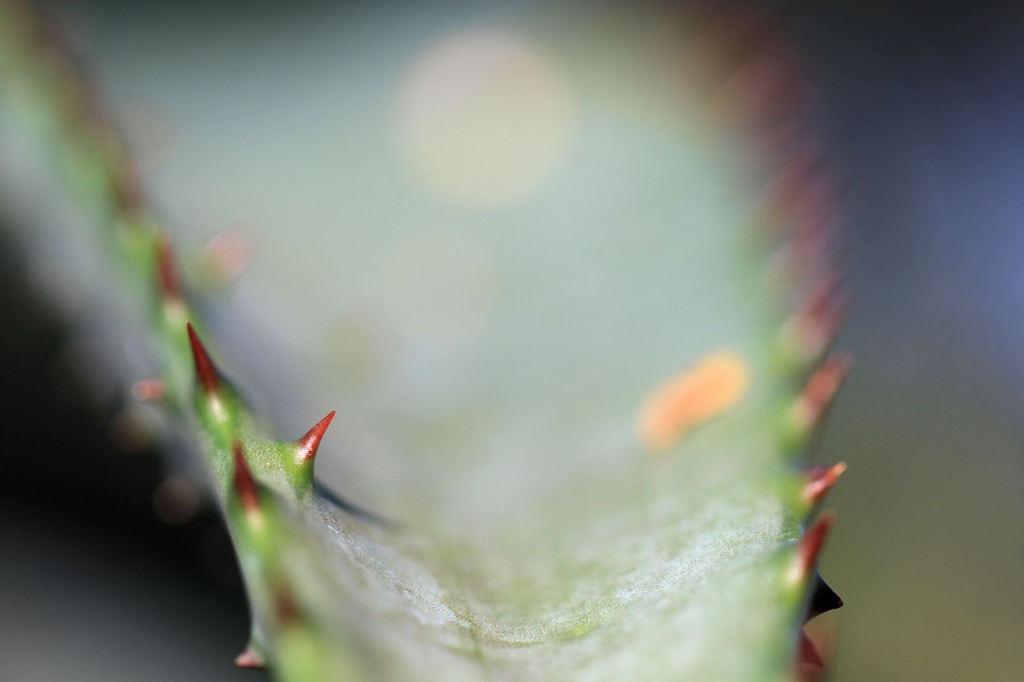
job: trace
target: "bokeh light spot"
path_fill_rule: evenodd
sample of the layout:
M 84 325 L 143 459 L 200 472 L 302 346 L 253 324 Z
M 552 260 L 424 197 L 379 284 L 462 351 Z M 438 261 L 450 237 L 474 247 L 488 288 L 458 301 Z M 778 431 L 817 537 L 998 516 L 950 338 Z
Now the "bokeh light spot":
M 402 153 L 417 177 L 436 194 L 459 205 L 479 207 L 503 206 L 524 198 L 550 178 L 559 161 L 564 157 L 573 136 L 575 116 L 570 84 L 554 64 L 537 50 L 513 36 L 495 31 L 475 31 L 454 35 L 435 45 L 417 61 L 402 91 L 399 118 Z

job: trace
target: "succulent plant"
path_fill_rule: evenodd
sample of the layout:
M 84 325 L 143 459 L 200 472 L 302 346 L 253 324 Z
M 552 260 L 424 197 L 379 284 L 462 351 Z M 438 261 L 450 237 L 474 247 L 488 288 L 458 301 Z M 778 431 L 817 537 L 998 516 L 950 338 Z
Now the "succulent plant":
M 801 629 L 807 620 L 842 603 L 816 572 L 817 559 L 834 516 L 815 512 L 845 466 L 811 467 L 808 450 L 849 364 L 827 350 L 844 310 L 832 261 L 835 236 L 819 195 L 820 161 L 801 123 L 791 64 L 770 32 L 741 14 L 721 12 L 695 19 L 685 49 L 695 65 L 677 91 L 663 92 L 660 112 L 680 110 L 681 132 L 669 118 L 638 123 L 619 110 L 586 119 L 593 135 L 645 153 L 618 155 L 636 161 L 614 199 L 583 195 L 592 226 L 559 219 L 555 209 L 521 212 L 516 223 L 483 226 L 512 292 L 496 299 L 490 335 L 478 350 L 409 357 L 415 378 L 371 393 L 374 430 L 406 459 L 408 468 L 383 513 L 350 504 L 317 482 L 313 466 L 336 412 L 331 411 L 304 434 L 282 438 L 228 377 L 233 358 L 206 349 L 212 296 L 183 274 L 198 271 L 187 257 L 180 269 L 171 234 L 145 197 L 136 164 L 76 58 L 28 7 L 8 1 L 0 7 L 0 151 L 19 164 L 49 143 L 86 220 L 104 229 L 59 225 L 69 244 L 103 240 L 121 267 L 119 275 L 101 271 L 90 284 L 124 300 L 125 342 L 154 359 L 155 377 L 132 377 L 135 397 L 158 404 L 190 442 L 227 521 L 253 613 L 249 645 L 235 660 L 240 667 L 268 667 L 282 680 L 611 680 L 781 680 L 818 675 L 822 657 Z M 472 183 L 440 178 L 438 191 L 471 203 L 509 198 L 465 193 Z M 617 171 L 603 157 L 583 154 L 595 174 Z M 428 166 L 435 151 L 428 136 L 415 153 Z M 622 83 L 638 73 L 628 60 L 618 64 Z M 548 229 L 565 231 L 558 245 L 547 243 Z M 671 191 L 686 186 L 686 206 Z M 348 457 L 369 457 L 347 443 Z M 737 149 L 757 159 L 737 162 Z

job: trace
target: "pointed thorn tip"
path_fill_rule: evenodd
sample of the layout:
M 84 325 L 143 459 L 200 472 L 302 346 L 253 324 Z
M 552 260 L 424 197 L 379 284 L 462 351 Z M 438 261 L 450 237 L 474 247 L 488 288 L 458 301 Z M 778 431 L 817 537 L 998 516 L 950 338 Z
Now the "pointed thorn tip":
M 215 393 L 219 383 L 219 376 L 216 368 L 190 322 L 186 324 L 198 380 L 207 393 Z
M 803 499 L 809 504 L 814 504 L 820 501 L 831 490 L 847 468 L 846 462 L 840 462 L 830 467 L 814 467 L 808 470 L 804 487 L 802 493 Z
M 817 574 L 815 584 L 807 610 L 805 622 L 823 613 L 843 607 L 843 601 L 839 595 L 824 581 L 820 574 Z
M 300 462 L 306 462 L 312 460 L 315 456 L 325 433 L 337 411 L 332 410 L 296 442 L 299 451 L 298 458 Z

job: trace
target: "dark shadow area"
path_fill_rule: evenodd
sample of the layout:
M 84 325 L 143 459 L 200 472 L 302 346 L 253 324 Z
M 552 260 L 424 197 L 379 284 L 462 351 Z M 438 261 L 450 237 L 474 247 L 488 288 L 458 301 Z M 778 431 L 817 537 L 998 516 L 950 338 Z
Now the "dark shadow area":
M 154 493 L 162 479 L 162 466 L 154 445 L 118 449 L 110 436 L 110 425 L 121 406 L 116 398 L 96 405 L 86 387 L 78 385 L 61 358 L 71 333 L 65 324 L 52 317 L 28 284 L 22 256 L 7 240 L 0 244 L 0 315 L 6 331 L 0 336 L 0 438 L 4 444 L 3 474 L 0 478 L 0 613 L 0 678 L 14 680 L 96 680 L 265 679 L 262 674 L 234 669 L 229 652 L 243 647 L 248 633 L 247 609 L 226 529 L 208 504 L 179 525 L 168 525 L 154 510 Z

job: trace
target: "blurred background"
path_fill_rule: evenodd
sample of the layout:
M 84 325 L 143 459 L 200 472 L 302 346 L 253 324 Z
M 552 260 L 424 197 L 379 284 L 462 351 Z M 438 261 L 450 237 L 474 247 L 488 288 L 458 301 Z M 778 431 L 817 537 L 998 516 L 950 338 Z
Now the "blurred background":
M 821 569 L 844 600 L 833 680 L 1019 680 L 1024 667 L 1024 348 L 1024 134 L 1024 8 L 1018 3 L 777 3 L 758 6 L 780 22 L 812 85 L 815 120 L 838 182 L 850 255 L 850 280 L 858 301 L 836 345 L 851 352 L 856 365 L 831 415 L 818 460 L 847 462 L 850 468 L 829 500 L 840 516 Z M 19 244 L 4 237 L 0 250 L 2 439 L 8 446 L 0 492 L 0 679 L 261 679 L 231 666 L 231 655 L 245 643 L 247 613 L 226 536 L 206 505 L 187 490 L 168 491 L 153 446 L 116 425 L 126 405 L 69 379 L 68 325 L 32 285 Z M 305 45 L 338 16 L 368 25 L 429 23 L 440 37 L 462 10 L 314 6 L 284 10 L 244 3 L 180 4 L 155 10 L 117 1 L 53 5 L 112 93 L 117 112 L 135 139 L 159 200 L 196 202 L 169 210 L 196 220 L 182 230 L 195 236 L 250 223 L 283 224 L 315 179 L 298 174 L 282 196 L 260 196 L 261 170 L 211 187 L 207 181 L 231 156 L 274 157 L 299 169 L 308 159 L 287 157 L 316 146 L 323 106 L 346 102 L 344 92 L 323 93 L 321 85 L 390 64 L 319 64 Z M 472 177 L 435 176 L 436 192 L 470 204 L 510 201 L 554 165 L 572 111 L 555 74 L 527 54 L 517 58 L 544 107 L 527 139 L 545 144 L 509 166 L 508 196 L 491 194 Z M 439 84 L 422 75 L 412 79 L 408 97 L 428 111 Z M 340 133 L 326 142 L 325 155 L 363 149 Z M 479 24 L 500 23 L 504 9 L 472 10 Z M 413 145 L 415 162 L 429 168 L 436 150 Z M 452 313 L 457 324 L 470 324 L 471 300 Z M 338 129 L 362 110 L 337 110 Z M 314 222 L 329 219 L 311 208 L 297 218 Z M 254 45 L 264 46 L 258 68 L 250 60 Z M 483 44 L 516 52 L 484 33 Z M 258 87 L 264 79 L 283 85 L 283 92 Z M 73 448 L 74 460 L 50 456 Z M 408 45 L 391 50 L 397 64 Z

